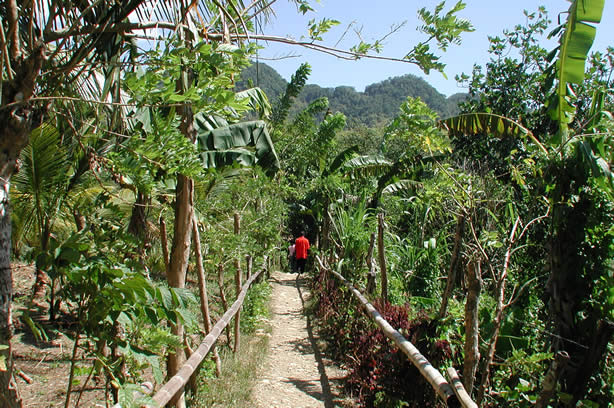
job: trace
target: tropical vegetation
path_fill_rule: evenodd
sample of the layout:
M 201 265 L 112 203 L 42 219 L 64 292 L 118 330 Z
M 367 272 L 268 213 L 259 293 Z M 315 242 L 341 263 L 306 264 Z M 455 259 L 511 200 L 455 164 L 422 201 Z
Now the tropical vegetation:
M 553 27 L 545 8 L 525 12 L 526 21 L 490 39 L 491 60 L 456 79 L 468 88 L 468 98 L 451 98 L 461 104 L 450 108 L 436 93 L 422 99 L 411 93 L 409 78 L 394 78 L 368 88 L 363 95 L 344 87 L 326 91 L 308 83 L 310 64 L 301 64 L 289 82 L 270 81 L 260 89 L 247 71 L 257 53 L 255 40 L 282 41 L 356 59 L 371 57 L 382 45 L 360 41 L 349 51 L 323 46 L 326 31 L 340 22 L 328 19 L 310 22 L 307 43 L 256 33 L 254 18 L 271 19 L 275 1 L 143 1 L 19 2 L 11 0 L 0 5 L 1 86 L 0 123 L 0 391 L 4 407 L 23 407 L 15 376 L 18 372 L 12 350 L 15 330 L 27 332 L 41 344 L 60 332 L 72 340 L 63 405 L 77 406 L 90 381 L 103 384 L 105 403 L 141 404 L 138 384 L 150 378 L 156 388 L 179 371 L 188 356 L 234 299 L 234 272 L 269 263 L 282 268 L 288 239 L 304 228 L 314 247 L 310 258 L 314 313 L 331 355 L 348 369 L 347 387 L 360 406 L 417 407 L 442 405 L 418 371 L 361 312 L 348 290 L 326 271 L 335 270 L 364 291 L 382 315 L 439 368 L 456 367 L 471 398 L 481 407 L 608 407 L 614 399 L 614 177 L 611 170 L 614 148 L 614 48 L 590 53 L 605 0 L 572 0 L 565 18 Z M 465 4 L 418 10 L 425 38 L 399 59 L 428 71 L 445 69 L 437 55 L 474 28 L 457 14 Z M 208 379 L 222 373 L 219 348 L 233 349 L 228 331 L 189 386 L 190 399 L 179 393 L 171 403 L 179 407 L 207 400 Z M 249 295 L 241 316 L 244 333 L 253 333 L 266 310 L 267 282 L 261 282 Z M 13 292 L 12 272 L 25 265 L 36 276 L 29 294 Z M 368 97 L 394 107 L 394 112 L 370 110 Z M 312 13 L 314 5 L 304 0 L 296 0 L 297 13 Z M 540 45 L 546 35 L 559 41 L 554 51 Z

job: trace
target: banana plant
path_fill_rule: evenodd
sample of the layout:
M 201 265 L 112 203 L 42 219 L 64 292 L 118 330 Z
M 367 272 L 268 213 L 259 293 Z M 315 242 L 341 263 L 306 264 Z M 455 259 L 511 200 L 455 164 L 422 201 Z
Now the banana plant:
M 555 334 L 551 347 L 553 352 L 566 352 L 570 358 L 569 364 L 559 372 L 552 369 L 551 380 L 544 383 L 537 406 L 547 406 L 554 397 L 557 383 L 561 383 L 561 391 L 569 395 L 568 400 L 558 402 L 564 406 L 573 406 L 586 395 L 588 380 L 596 371 L 614 331 L 614 327 L 608 321 L 614 307 L 611 297 L 600 295 L 600 281 L 612 282 L 605 259 L 611 259 L 614 234 L 610 229 L 612 212 L 603 210 L 614 197 L 614 177 L 612 171 L 612 124 L 606 123 L 611 114 L 604 111 L 604 90 L 595 92 L 587 120 L 583 123 L 574 120 L 576 112 L 574 87 L 585 81 L 585 65 L 596 31 L 594 24 L 601 22 L 604 0 L 577 0 L 571 2 L 566 21 L 552 32 L 551 36 L 559 35 L 559 46 L 548 55 L 553 62 L 547 71 L 546 86 L 554 85 L 546 106 L 548 114 L 558 127 L 553 135 L 535 135 L 519 123 L 505 117 L 489 113 L 473 113 L 443 120 L 440 124 L 452 135 L 469 135 L 485 137 L 498 137 L 527 138 L 542 153 L 537 156 L 548 186 L 545 192 L 550 204 L 549 227 L 550 231 L 548 260 L 550 275 L 547 286 L 550 315 Z M 585 251 L 587 240 L 593 242 L 590 254 Z M 591 302 L 601 303 L 599 307 L 590 306 Z

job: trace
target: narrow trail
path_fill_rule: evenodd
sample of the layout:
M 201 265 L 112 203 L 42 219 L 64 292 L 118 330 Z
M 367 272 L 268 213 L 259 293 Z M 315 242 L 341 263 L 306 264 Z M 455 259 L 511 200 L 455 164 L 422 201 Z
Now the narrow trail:
M 324 407 L 352 407 L 351 403 L 342 397 L 340 391 L 340 380 L 344 375 L 343 371 L 335 367 L 324 356 L 318 344 L 318 339 L 310 320 L 304 313 L 305 302 L 310 295 L 306 286 L 307 280 L 303 278 L 297 279 L 297 275 L 275 271 L 271 277 L 272 289 L 271 311 L 272 330 L 270 342 L 270 350 L 257 383 L 253 391 L 253 403 L 256 408 L 281 408 L 292 407 L 301 408 Z

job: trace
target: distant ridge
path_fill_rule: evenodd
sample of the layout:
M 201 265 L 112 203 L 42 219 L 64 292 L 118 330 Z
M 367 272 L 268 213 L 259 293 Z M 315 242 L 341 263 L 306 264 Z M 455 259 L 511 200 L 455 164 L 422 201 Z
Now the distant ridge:
M 386 123 L 398 114 L 400 104 L 405 100 L 407 96 L 419 97 L 442 118 L 452 116 L 458 113 L 458 103 L 468 98 L 467 94 L 460 93 L 452 95 L 447 98 L 422 78 L 408 74 L 402 76 L 390 78 L 367 86 L 364 92 L 357 92 L 352 86 L 340 86 L 333 88 L 323 88 L 318 85 L 312 84 L 306 85 L 297 99 L 291 113 L 301 110 L 314 100 L 321 97 L 328 97 L 331 111 L 339 111 L 345 114 L 350 126 L 357 126 L 361 125 L 370 126 Z M 286 89 L 287 82 L 276 70 L 264 63 L 255 63 L 241 73 L 241 81 L 236 85 L 240 89 L 246 88 L 249 81 L 262 88 L 273 102 L 277 101 Z

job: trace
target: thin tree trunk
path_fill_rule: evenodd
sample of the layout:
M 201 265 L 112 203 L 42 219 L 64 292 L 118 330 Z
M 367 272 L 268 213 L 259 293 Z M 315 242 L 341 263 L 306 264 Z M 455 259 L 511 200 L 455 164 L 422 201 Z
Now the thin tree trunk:
M 388 303 L 388 291 L 387 270 L 385 254 L 384 241 L 384 214 L 379 212 L 378 217 L 378 255 L 380 268 L 381 280 L 381 298 L 383 303 Z
M 234 351 L 235 353 L 239 352 L 240 346 L 240 317 L 241 309 L 240 307 L 235 316 L 234 327 L 235 336 L 234 337 Z M 235 259 L 235 280 L 236 296 L 238 297 L 241 291 L 242 277 L 242 272 L 240 267 L 240 263 L 239 259 Z
M 44 301 L 46 288 L 47 285 L 51 286 L 51 280 L 47 273 L 43 270 L 42 270 L 37 263 L 35 274 L 35 280 L 32 291 L 32 299 L 33 301 L 37 300 Z M 50 228 L 47 220 L 42 224 L 40 240 L 41 244 L 41 251 L 43 252 L 47 251 L 51 235 Z M 49 309 L 49 314 L 51 322 L 55 320 L 55 311 L 53 302 L 50 302 Z M 53 292 L 53 287 L 51 289 Z
M 450 267 L 448 273 L 448 278 L 442 299 L 442 303 L 438 315 L 440 319 L 444 318 L 447 312 L 448 302 L 455 284 L 456 280 L 462 242 L 465 220 L 464 215 L 459 215 L 457 222 L 453 250 L 451 256 Z
M 169 286 L 176 288 L 184 288 L 189 259 L 192 233 L 194 191 L 193 180 L 181 174 L 177 178 L 175 209 L 174 233 L 167 278 Z M 182 134 L 193 144 L 196 140 L 196 130 L 194 126 L 194 114 L 190 105 L 185 104 L 178 107 L 177 112 L 181 118 L 180 129 Z M 168 376 L 172 377 L 177 373 L 186 360 L 184 348 L 179 345 L 169 359 Z M 177 81 L 176 87 L 178 92 L 182 94 L 192 85 L 194 74 L 189 66 L 181 68 L 181 74 Z M 185 408 L 185 394 L 181 392 L 171 400 L 171 405 L 180 408 Z M 184 336 L 184 329 L 182 323 L 178 322 L 172 327 L 172 332 L 181 340 Z M 182 30 L 180 35 L 187 45 L 194 40 L 192 33 L 187 30 Z M 182 15 L 187 16 L 188 10 L 183 9 L 182 3 Z
M 149 201 L 149 197 L 138 189 L 136 193 L 135 203 L 133 205 L 131 215 L 127 231 L 139 239 L 143 240 L 143 244 L 138 248 L 144 249 L 148 243 L 146 211 Z
M 556 391 L 556 386 L 562 369 L 566 366 L 569 361 L 569 355 L 565 352 L 558 352 L 555 356 L 546 374 L 542 383 L 542 389 L 534 408 L 544 408 L 549 406 L 550 402 Z
M 203 259 L 200 241 L 200 236 L 196 220 L 194 217 L 193 224 L 193 234 L 195 253 L 196 257 L 199 286 L 201 309 L 203 317 L 206 333 L 210 333 L 212 326 L 210 315 L 208 300 L 208 295 L 206 285 L 206 277 L 203 265 Z M 221 377 L 221 361 L 216 345 L 213 348 L 213 357 L 216 367 L 216 376 Z
M 168 241 L 166 224 L 163 218 L 160 216 L 160 227 L 161 243 L 163 255 L 163 259 L 165 267 L 165 276 L 168 276 L 169 270 L 169 260 Z
M 373 258 L 373 254 L 375 243 L 375 233 L 372 233 L 370 237 L 370 242 L 368 252 L 366 256 L 366 263 L 368 268 L 367 277 L 366 292 L 368 295 L 372 295 L 375 293 L 376 285 L 376 279 L 375 264 Z
M 465 388 L 468 394 L 472 394 L 476 373 L 480 357 L 479 348 L 479 319 L 478 315 L 479 309 L 479 300 L 481 289 L 481 265 L 479 260 L 473 260 L 468 264 L 466 272 L 467 288 L 467 294 L 465 308 L 465 341 L 464 350 L 465 358 L 463 370 L 463 379 Z
M 233 348 L 235 353 L 239 352 L 240 342 L 240 308 L 235 316 L 234 325 L 234 346 Z M 236 296 L 238 296 L 241 290 L 241 275 L 240 262 L 238 258 L 235 258 L 235 278 Z M 240 226 L 241 222 L 240 215 L 238 212 L 234 212 L 234 234 L 239 235 L 241 230 Z
M 490 366 L 493 361 L 504 312 L 505 306 L 504 302 L 506 281 L 513 247 L 516 233 L 521 218 L 517 217 L 509 237 L 509 243 L 505 253 L 502 270 L 497 282 L 496 305 L 495 315 L 493 325 L 493 333 L 489 345 L 486 357 L 483 363 L 482 370 L 482 377 L 480 382 L 476 399 L 476 403 L 481 406 L 486 390 L 489 386 L 490 374 Z
M 253 259 L 251 255 L 246 255 L 246 270 L 247 268 L 246 276 L 246 280 L 248 280 L 251 278 L 253 266 Z
M 191 244 L 191 227 L 193 215 L 193 181 L 189 178 L 182 175 L 177 176 L 175 217 L 173 243 L 170 256 L 169 271 L 167 278 L 169 286 L 173 288 L 184 288 Z M 183 346 L 179 346 L 169 355 L 168 370 L 167 374 L 169 378 L 175 375 L 186 360 Z M 172 326 L 172 333 L 180 339 L 184 338 L 184 327 L 179 321 Z M 185 399 L 183 393 L 180 393 L 177 398 L 173 399 L 172 403 L 179 408 L 185 407 Z

